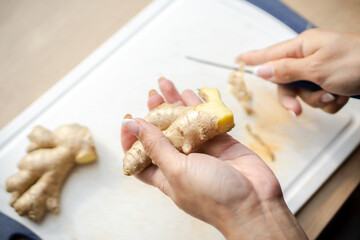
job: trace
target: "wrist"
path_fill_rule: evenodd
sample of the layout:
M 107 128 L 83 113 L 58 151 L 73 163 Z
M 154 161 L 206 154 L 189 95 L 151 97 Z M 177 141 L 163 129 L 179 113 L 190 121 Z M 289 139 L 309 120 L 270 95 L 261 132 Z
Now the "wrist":
M 262 209 L 264 214 L 264 218 L 270 232 L 271 229 L 271 235 L 273 239 L 308 239 L 305 233 L 293 214 L 292 213 L 287 206 L 283 198 L 284 197 L 279 197 L 262 202 Z
M 242 207 L 235 209 L 227 209 L 227 214 L 214 226 L 220 230 L 227 239 L 273 239 L 308 239 L 292 213 L 290 211 L 282 198 L 277 198 L 257 203 L 252 206 L 243 206 L 244 202 L 242 202 Z
M 270 239 L 270 234 L 266 223 L 261 204 L 256 193 L 253 191 L 251 191 L 246 198 L 234 204 L 230 204 L 222 209 L 220 216 L 216 219 L 215 224 L 211 224 L 214 226 L 229 240 L 234 239 Z

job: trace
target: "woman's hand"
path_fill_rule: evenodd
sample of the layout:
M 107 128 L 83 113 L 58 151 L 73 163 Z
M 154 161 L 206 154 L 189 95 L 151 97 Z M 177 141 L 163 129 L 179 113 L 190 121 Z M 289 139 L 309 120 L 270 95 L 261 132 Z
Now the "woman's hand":
M 321 108 L 325 111 L 331 113 L 335 113 L 345 105 L 348 100 L 348 96 L 360 94 L 360 35 L 356 34 L 331 31 L 327 31 L 319 29 L 313 29 L 304 32 L 295 38 L 275 45 L 262 50 L 253 51 L 240 55 L 237 60 L 249 65 L 261 65 L 258 72 L 259 76 L 273 82 L 280 83 L 288 83 L 300 80 L 307 80 L 315 83 L 321 86 L 323 90 L 312 92 L 308 90 L 282 86 L 278 86 L 278 93 L 281 105 L 298 115 L 302 112 L 300 104 L 296 98 L 298 96 L 311 106 Z
M 250 237 L 262 239 L 268 238 L 281 239 L 305 239 L 305 235 L 283 200 L 281 189 L 276 177 L 263 161 L 254 153 L 229 135 L 225 134 L 218 136 L 202 145 L 198 152 L 187 155 L 181 153 L 175 149 L 159 129 L 141 119 L 136 119 L 127 123 L 122 129 L 122 145 L 126 152 L 137 138 L 141 141 L 148 154 L 156 165 L 152 165 L 135 177 L 158 188 L 167 195 L 182 209 L 189 214 L 210 224 L 217 228 L 229 239 L 249 239 Z M 180 105 L 196 105 L 201 101 L 191 90 L 186 90 L 180 95 L 171 82 L 165 79 L 160 79 L 159 85 L 165 99 L 153 90 L 149 94 L 148 107 L 152 109 L 166 100 L 167 102 Z

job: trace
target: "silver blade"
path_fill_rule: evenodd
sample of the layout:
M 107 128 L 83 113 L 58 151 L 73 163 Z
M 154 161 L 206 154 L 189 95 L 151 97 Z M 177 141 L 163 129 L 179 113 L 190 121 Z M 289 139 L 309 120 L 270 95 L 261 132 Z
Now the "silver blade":
M 213 62 L 201 59 L 195 58 L 190 56 L 186 56 L 187 59 L 198 62 L 200 63 L 214 66 L 227 69 L 238 71 L 239 69 L 238 67 L 225 65 L 223 64 Z M 253 73 L 254 72 L 248 69 L 244 69 L 244 71 L 249 73 Z

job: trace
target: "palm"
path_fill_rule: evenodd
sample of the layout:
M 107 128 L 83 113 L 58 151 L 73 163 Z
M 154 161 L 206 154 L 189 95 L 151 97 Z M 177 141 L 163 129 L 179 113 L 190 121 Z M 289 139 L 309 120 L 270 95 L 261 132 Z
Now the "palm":
M 228 164 L 239 172 L 248 180 L 247 184 L 250 184 L 257 194 L 260 201 L 266 200 L 281 195 L 281 190 L 277 180 L 270 168 L 261 160 L 261 158 L 245 146 L 233 138 L 229 135 L 225 134 L 215 138 L 206 143 L 202 148 L 204 152 L 212 156 L 214 156 Z

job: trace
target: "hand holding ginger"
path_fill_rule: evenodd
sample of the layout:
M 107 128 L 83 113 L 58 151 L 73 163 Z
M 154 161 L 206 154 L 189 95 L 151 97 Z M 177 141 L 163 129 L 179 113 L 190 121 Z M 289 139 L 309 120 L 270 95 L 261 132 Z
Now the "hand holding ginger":
M 212 225 L 224 234 L 227 239 L 306 239 L 306 236 L 287 207 L 283 199 L 280 185 L 272 172 L 262 160 L 253 152 L 227 134 L 219 135 L 201 145 L 197 152 L 186 155 L 177 150 L 157 127 L 141 119 L 136 119 L 132 121 L 126 121 L 122 131 L 122 144 L 125 151 L 129 150 L 133 143 L 138 139 L 143 145 L 146 152 L 155 164 L 150 166 L 135 176 L 146 183 L 155 186 L 167 195 L 182 209 L 189 214 Z M 168 103 L 184 106 L 189 105 L 196 105 L 200 103 L 200 99 L 191 91 L 187 90 L 180 95 L 170 81 L 163 79 L 159 84 L 165 98 Z M 166 101 L 158 94 L 153 91 L 148 100 L 149 109 L 152 109 Z
M 217 135 L 225 133 L 231 130 L 234 126 L 234 121 L 232 112 L 222 103 L 218 90 L 211 88 L 204 88 L 199 91 L 200 97 L 206 102 L 192 106 L 179 106 L 167 103 L 163 103 L 151 111 L 145 118 L 148 122 L 159 128 L 170 141 L 175 148 L 184 153 L 188 154 L 205 142 L 211 139 Z M 129 175 L 139 173 L 151 164 L 151 159 L 147 154 L 140 141 L 136 141 L 131 148 L 127 151 L 123 160 L 123 168 L 124 174 Z
M 96 160 L 97 156 L 91 134 L 88 128 L 75 124 L 61 126 L 53 132 L 39 126 L 35 127 L 29 136 L 30 142 L 28 153 L 20 162 L 18 166 L 20 171 L 7 179 L 6 185 L 7 191 L 12 193 L 11 205 L 17 211 L 19 215 L 27 215 L 31 220 L 36 221 L 41 220 L 46 211 L 59 212 L 59 196 L 61 187 L 64 180 L 67 175 L 76 163 L 82 164 L 92 162 Z
M 331 31 L 327 31 L 319 29 L 313 29 L 304 32 L 295 38 L 275 45 L 262 50 L 253 51 L 241 54 L 237 60 L 249 65 L 261 65 L 258 72 L 259 76 L 270 81 L 278 83 L 287 83 L 299 80 L 306 80 L 311 81 L 321 86 L 324 90 L 312 92 L 307 90 L 283 86 L 278 86 L 278 92 L 280 103 L 287 109 L 291 110 L 298 116 L 301 112 L 301 106 L 299 102 L 295 97 L 298 96 L 311 106 L 320 108 L 329 113 L 335 113 L 345 105 L 348 100 L 348 96 L 360 94 L 360 34 Z

